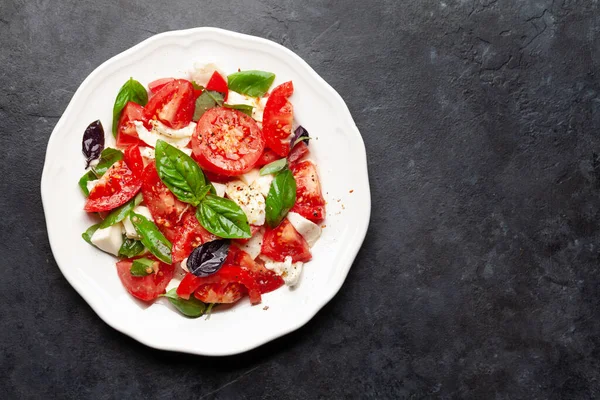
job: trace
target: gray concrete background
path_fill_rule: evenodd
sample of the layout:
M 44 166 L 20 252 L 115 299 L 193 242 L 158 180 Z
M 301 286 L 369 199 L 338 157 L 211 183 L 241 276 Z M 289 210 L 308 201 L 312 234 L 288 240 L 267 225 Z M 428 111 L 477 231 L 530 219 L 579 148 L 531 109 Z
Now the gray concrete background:
M 0 383 L 4 398 L 131 398 L 211 398 L 365 398 L 588 399 L 599 396 L 600 273 L 599 267 L 600 105 L 598 76 L 600 15 L 597 2 L 568 0 L 508 1 L 481 0 L 443 1 L 172 1 L 36 1 L 0 0 L 0 181 L 1 188 Z M 158 32 L 198 26 L 215 26 L 268 38 L 296 51 L 344 97 L 367 144 L 373 201 L 372 220 L 366 241 L 340 293 L 306 327 L 247 354 L 218 359 L 151 350 L 106 326 L 62 277 L 50 252 L 40 199 L 39 183 L 48 136 L 80 82 L 100 63 Z

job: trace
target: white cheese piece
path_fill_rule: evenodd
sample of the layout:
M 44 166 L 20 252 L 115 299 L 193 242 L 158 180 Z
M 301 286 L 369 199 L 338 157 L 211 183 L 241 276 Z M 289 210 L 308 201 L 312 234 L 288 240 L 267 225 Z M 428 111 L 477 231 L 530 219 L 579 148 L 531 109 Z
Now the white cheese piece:
M 306 241 L 311 248 L 319 238 L 321 234 L 321 227 L 297 213 L 293 212 L 289 212 L 287 215 L 288 220 L 296 230 Z
M 254 107 L 256 107 L 258 101 L 254 98 L 249 97 L 230 90 L 228 93 L 227 102 L 225 103 L 232 105 L 248 105 Z
M 247 253 L 254 259 L 260 254 L 264 235 L 263 228 L 253 235 L 248 241 L 248 242 L 240 246 L 241 249 Z
M 222 72 L 217 66 L 216 64 L 212 63 L 205 64 L 201 63 L 194 63 L 194 70 L 191 74 L 191 79 L 197 84 L 205 87 L 209 81 L 215 71 L 219 72 L 226 80 L 227 75 Z
M 265 106 L 266 106 L 267 98 L 260 98 L 260 99 L 256 104 L 255 108 L 253 109 L 252 118 L 258 122 L 262 123 L 264 110 Z
M 226 183 L 226 193 L 229 198 L 241 207 L 247 217 L 249 223 L 253 225 L 263 225 L 265 221 L 265 200 L 263 196 L 259 191 L 252 189 L 242 181 L 234 181 Z
M 180 262 L 180 266 L 185 272 L 189 272 L 187 265 L 188 258 L 187 257 Z
M 106 252 L 114 255 L 118 255 L 119 250 L 123 243 L 122 228 L 120 222 L 109 227 L 103 229 L 99 229 L 95 231 L 91 238 L 91 242 L 98 248 Z
M 149 159 L 155 159 L 155 152 L 154 148 L 150 147 L 148 147 L 142 146 L 144 147 L 139 147 L 142 157 Z
M 123 225 L 125 233 L 128 238 L 137 239 L 141 238 L 137 232 L 130 219 L 128 215 L 123 221 Z M 148 220 L 153 221 L 152 215 L 147 207 L 141 205 L 134 208 L 133 211 L 134 213 L 139 214 L 145 216 Z
M 289 286 L 295 286 L 299 282 L 302 271 L 303 262 L 292 263 L 292 259 L 291 256 L 286 256 L 284 262 L 278 262 L 270 260 L 266 260 L 265 267 L 270 270 L 281 276 L 284 280 L 285 284 Z
M 99 180 L 91 180 L 86 183 L 88 191 L 89 192 L 91 192 L 96 185 L 98 184 Z
M 247 185 L 251 185 L 260 175 L 259 169 L 255 168 L 248 172 L 240 176 L 239 175 L 240 180 L 244 182 Z
M 270 187 L 274 177 L 272 174 L 266 174 L 268 175 L 260 176 L 250 184 L 251 188 L 258 190 L 265 198 L 267 197 L 270 189 Z
M 150 131 L 145 127 L 141 121 L 133 121 L 140 140 L 152 147 L 156 147 L 156 142 L 160 139 L 180 149 L 186 148 L 190 141 L 196 125 L 193 121 L 187 126 L 179 130 L 174 130 L 157 121 L 153 121 L 153 127 Z
M 225 197 L 226 185 L 221 183 L 215 182 L 211 182 L 215 189 L 216 193 L 216 195 L 220 197 Z

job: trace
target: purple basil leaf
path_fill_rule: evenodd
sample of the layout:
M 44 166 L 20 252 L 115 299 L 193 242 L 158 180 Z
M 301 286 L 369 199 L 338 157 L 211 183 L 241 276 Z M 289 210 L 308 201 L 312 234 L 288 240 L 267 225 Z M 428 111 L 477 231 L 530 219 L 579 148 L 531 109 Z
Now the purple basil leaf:
M 302 126 L 298 126 L 295 131 L 290 143 L 290 148 L 292 148 L 298 143 L 299 139 L 303 138 L 307 138 L 304 140 L 308 146 L 309 138 L 309 134 L 307 130 L 303 127 Z
M 105 140 L 104 129 L 99 119 L 89 124 L 84 133 L 82 144 L 82 151 L 86 159 L 86 168 L 88 168 L 91 161 L 99 158 L 103 149 L 104 149 Z
M 220 239 L 202 244 L 194 249 L 188 258 L 186 265 L 189 271 L 193 274 L 199 277 L 205 277 L 216 273 L 222 266 L 227 257 L 230 245 L 230 241 L 226 239 Z

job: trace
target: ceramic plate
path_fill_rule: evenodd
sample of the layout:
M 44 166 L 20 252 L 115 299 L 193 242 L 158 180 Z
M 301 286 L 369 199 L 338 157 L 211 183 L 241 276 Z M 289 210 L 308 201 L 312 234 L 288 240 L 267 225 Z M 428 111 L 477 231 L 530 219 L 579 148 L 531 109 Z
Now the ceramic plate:
M 229 355 L 249 350 L 301 327 L 311 319 L 339 290 L 365 237 L 370 217 L 370 196 L 364 143 L 347 107 L 339 94 L 298 56 L 282 46 L 268 40 L 214 28 L 198 28 L 159 34 L 106 61 L 89 75 L 77 90 L 50 137 L 42 177 L 41 190 L 50 244 L 59 268 L 70 283 L 104 321 L 116 329 L 151 347 L 203 355 Z M 230 73 L 239 69 L 256 69 L 274 72 L 277 77 L 273 86 L 289 80 L 293 80 L 295 91 L 292 99 L 296 121 L 306 127 L 314 139 L 310 144 L 312 155 L 317 162 L 327 206 L 326 226 L 320 239 L 312 249 L 313 261 L 305 265 L 300 284 L 294 290 L 285 287 L 263 296 L 263 303 L 252 307 L 247 298 L 232 307 L 214 311 L 210 318 L 188 319 L 173 309 L 166 299 L 160 299 L 150 305 L 138 301 L 128 294 L 120 282 L 115 269 L 115 258 L 96 249 L 82 240 L 81 235 L 94 222 L 83 210 L 84 200 L 77 183 L 84 170 L 84 161 L 81 151 L 81 137 L 87 125 L 97 119 L 101 120 L 111 141 L 112 107 L 119 88 L 131 76 L 145 85 L 158 78 L 172 76 L 186 76 L 196 62 L 214 62 L 224 71 Z

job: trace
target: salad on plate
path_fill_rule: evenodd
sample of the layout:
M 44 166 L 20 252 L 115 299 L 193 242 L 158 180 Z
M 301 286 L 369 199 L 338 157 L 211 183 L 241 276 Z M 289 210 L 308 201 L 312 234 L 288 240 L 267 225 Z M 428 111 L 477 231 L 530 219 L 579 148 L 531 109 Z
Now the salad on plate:
M 117 257 L 116 272 L 126 290 L 139 300 L 150 302 L 165 296 L 177 310 L 187 317 L 198 317 L 210 311 L 214 304 L 235 303 L 247 296 L 252 304 L 260 304 L 262 295 L 285 286 L 298 285 L 304 264 L 312 260 L 311 248 L 319 239 L 325 215 L 325 205 L 316 165 L 309 151 L 310 136 L 305 128 L 295 123 L 292 103 L 294 88 L 291 80 L 272 88 L 275 77 L 273 73 L 255 70 L 239 71 L 227 75 L 214 64 L 198 65 L 186 78 L 162 78 L 149 83 L 147 88 L 131 77 L 121 88 L 114 103 L 112 133 L 117 141 L 115 147 L 105 147 L 105 129 L 99 120 L 91 123 L 84 132 L 82 146 L 86 169 L 78 184 L 86 198 L 84 210 L 98 220 L 81 235 L 90 244 Z

